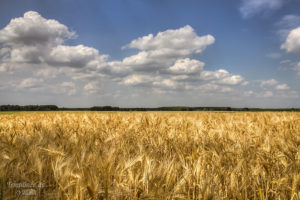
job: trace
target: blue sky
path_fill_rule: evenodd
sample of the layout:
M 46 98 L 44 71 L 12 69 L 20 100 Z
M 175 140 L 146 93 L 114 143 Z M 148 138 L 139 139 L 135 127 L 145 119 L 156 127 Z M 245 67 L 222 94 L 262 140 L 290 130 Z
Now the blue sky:
M 56 104 L 60 106 L 83 106 L 104 105 L 129 106 L 166 106 L 170 105 L 205 106 L 262 107 L 300 107 L 300 28 L 300 0 L 186 0 L 100 0 L 80 1 L 26 0 L 22 1 L 10 0 L 0 0 L 0 104 Z

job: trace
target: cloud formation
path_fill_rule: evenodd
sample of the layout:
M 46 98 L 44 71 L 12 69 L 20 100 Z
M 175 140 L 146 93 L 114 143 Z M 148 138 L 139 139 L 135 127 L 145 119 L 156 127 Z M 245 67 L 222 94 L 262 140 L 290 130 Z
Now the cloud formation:
M 161 53 L 167 55 L 175 51 L 177 52 L 177 55 L 187 56 L 193 53 L 201 53 L 207 46 L 212 44 L 215 42 L 215 38 L 212 35 L 200 36 L 197 35 L 192 27 L 188 25 L 181 28 L 173 30 L 167 30 L 163 32 L 159 32 L 155 37 L 153 34 L 146 35 L 148 36 L 141 37 L 135 40 L 131 41 L 132 42 L 123 48 L 135 48 L 144 51 L 162 50 Z
M 207 47 L 215 42 L 215 38 L 211 35 L 199 36 L 191 26 L 188 25 L 178 29 L 170 29 L 156 34 L 156 35 L 151 34 L 131 41 L 129 44 L 124 46 L 123 49 L 130 48 L 134 48 L 140 50 L 136 54 L 126 57 L 122 61 L 113 63 L 118 66 L 122 66 L 123 69 L 127 69 L 128 75 L 121 79 L 120 83 L 130 86 L 141 87 L 148 87 L 160 92 L 170 90 L 180 91 L 185 90 L 201 90 L 210 88 L 214 90 L 218 88 L 222 89 L 223 85 L 241 85 L 245 79 L 239 75 L 233 75 L 225 70 L 210 71 L 204 70 L 205 63 L 199 60 L 189 58 L 194 54 L 201 54 Z M 216 86 L 214 87 L 200 86 L 208 84 Z
M 280 83 L 276 80 L 275 79 L 272 79 L 268 80 L 264 80 L 260 81 L 260 87 L 264 89 L 269 91 L 271 89 L 279 91 L 286 91 L 290 90 L 290 86 L 288 84 L 284 83 Z
M 99 55 L 99 53 L 96 49 L 82 45 L 72 46 L 68 46 L 64 45 L 66 40 L 76 38 L 76 33 L 71 31 L 64 25 L 55 20 L 50 20 L 43 18 L 38 12 L 30 11 L 25 13 L 23 17 L 12 19 L 9 24 L 0 31 L 0 43 L 2 47 L 0 51 L 0 56 L 2 64 L 2 70 L 10 70 L 7 68 L 19 67 L 25 64 L 37 64 L 44 67 L 46 66 L 55 67 L 65 67 L 82 68 L 87 66 L 91 62 L 95 60 L 103 60 L 107 57 L 103 55 Z
M 273 86 L 279 83 L 278 82 L 278 81 L 274 79 L 269 79 L 271 80 L 265 80 L 261 81 L 260 87 L 261 86 L 262 87 L 269 86 Z
M 288 90 L 291 88 L 286 84 L 279 84 L 275 87 L 276 89 L 277 90 Z
M 177 29 L 171 29 L 160 32 L 156 34 L 151 34 L 133 40 L 122 48 L 125 50 L 129 48 L 133 48 L 139 50 L 136 54 L 126 57 L 121 60 L 108 61 L 108 55 L 101 55 L 97 49 L 83 45 L 69 46 L 65 44 L 65 41 L 76 37 L 75 32 L 70 31 L 67 27 L 55 20 L 44 19 L 38 12 L 30 11 L 25 13 L 23 17 L 12 19 L 9 24 L 0 31 L 1 35 L 0 64 L 1 71 L 11 71 L 12 73 L 33 71 L 33 77 L 28 77 L 22 80 L 18 88 L 45 88 L 47 83 L 42 83 L 41 80 L 50 79 L 56 80 L 60 77 L 64 77 L 64 81 L 61 85 L 55 84 L 58 87 L 57 92 L 61 91 L 70 94 L 75 94 L 78 90 L 78 86 L 77 82 L 82 82 L 83 86 L 82 90 L 90 94 L 95 94 L 101 90 L 100 83 L 102 79 L 119 84 L 121 86 L 132 87 L 146 87 L 158 91 L 172 91 L 194 90 L 231 92 L 234 89 L 227 87 L 241 85 L 245 82 L 243 77 L 239 75 L 234 75 L 223 69 L 212 71 L 204 70 L 205 63 L 201 61 L 189 58 L 195 54 L 200 54 L 209 46 L 215 42 L 215 38 L 211 35 L 199 36 L 191 26 L 187 25 Z M 48 91 L 54 91 L 53 87 Z
M 39 13 L 31 11 L 26 13 L 21 17 L 11 20 L 9 24 L 0 31 L 0 72 L 7 75 L 11 72 L 16 80 L 11 84 L 0 79 L 0 89 L 10 89 L 19 92 L 19 91 L 63 95 L 92 95 L 111 94 L 115 92 L 119 95 L 122 90 L 126 93 L 157 94 L 181 94 L 186 93 L 211 95 L 218 94 L 224 95 L 249 96 L 256 94 L 252 90 L 244 91 L 248 83 L 242 75 L 232 73 L 225 69 L 207 70 L 204 62 L 194 58 L 196 54 L 200 54 L 217 40 L 211 35 L 199 36 L 193 28 L 189 25 L 176 29 L 170 29 L 154 34 L 150 34 L 133 40 L 122 48 L 124 50 L 129 49 L 137 49 L 136 53 L 119 60 L 109 60 L 109 56 L 100 54 L 98 49 L 80 44 L 73 46 L 67 45 L 66 41 L 76 37 L 75 32 L 71 31 L 64 25 L 55 20 L 44 19 Z M 286 91 L 290 89 L 288 85 L 279 83 L 275 80 L 269 80 L 261 83 L 261 87 L 270 87 L 265 92 L 266 96 L 275 95 L 275 91 Z M 111 91 L 105 93 L 106 88 Z
M 263 13 L 264 14 L 268 13 L 268 12 L 276 10 L 282 7 L 284 2 L 283 0 L 242 0 L 242 4 L 240 8 L 240 11 L 242 15 L 244 18 L 248 18 L 252 17 L 257 14 Z
M 300 16 L 298 15 L 291 15 L 291 14 L 283 16 L 281 20 L 274 25 L 279 28 L 278 33 L 281 38 L 286 39 L 286 38 L 290 32 L 292 30 L 298 27 L 300 27 Z
M 190 56 L 193 54 L 199 54 L 203 52 L 207 47 L 215 42 L 215 38 L 212 35 L 198 36 L 194 30 L 191 26 L 188 25 L 178 29 L 171 29 L 161 32 L 157 33 L 155 36 L 152 34 L 133 40 L 127 45 L 124 46 L 123 49 L 132 48 L 140 50 L 137 54 L 124 58 L 122 62 L 123 65 L 128 66 L 138 71 L 150 71 L 162 69 L 169 67 L 169 65 L 173 64 L 175 60 L 185 58 Z
M 46 63 L 50 65 L 51 66 L 65 66 L 77 68 L 81 68 L 86 66 L 89 62 L 96 60 L 99 55 L 99 54 L 98 50 L 94 49 L 95 48 L 87 47 L 82 45 L 72 46 L 59 45 L 54 48 L 50 51 L 48 56 L 46 58 Z
M 287 37 L 285 41 L 281 46 L 281 50 L 282 49 L 286 50 L 286 52 L 291 53 L 299 53 L 300 51 L 300 27 L 297 28 L 292 30 L 291 30 Z
M 168 71 L 171 73 L 184 75 L 182 74 L 193 74 L 202 71 L 205 64 L 205 63 L 202 62 L 198 60 L 192 60 L 188 58 L 184 58 L 186 59 L 179 59 L 175 61 L 174 65 L 168 68 Z
M 32 46 L 39 45 L 50 46 L 62 44 L 65 39 L 69 39 L 75 37 L 75 33 L 70 31 L 65 25 L 61 24 L 55 20 L 48 20 L 44 18 L 38 13 L 33 11 L 30 11 L 25 13 L 23 17 L 12 19 L 8 25 L 3 29 L 0 32 L 1 35 L 0 42 L 13 46 L 17 45 L 24 46 Z

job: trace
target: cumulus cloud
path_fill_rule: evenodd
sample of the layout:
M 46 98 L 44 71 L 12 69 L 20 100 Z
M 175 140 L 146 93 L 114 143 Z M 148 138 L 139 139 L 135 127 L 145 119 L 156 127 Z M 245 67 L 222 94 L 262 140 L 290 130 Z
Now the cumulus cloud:
M 193 54 L 198 54 L 204 51 L 207 47 L 215 42 L 215 38 L 212 35 L 198 36 L 194 30 L 191 26 L 188 25 L 178 29 L 172 29 L 157 33 L 157 35 L 150 34 L 132 41 L 127 45 L 122 48 L 134 48 L 140 50 L 137 54 L 124 58 L 122 63 L 126 66 L 130 66 L 136 70 L 143 71 L 152 71 L 161 69 L 165 69 L 175 62 L 175 60 L 185 58 Z
M 281 49 L 287 50 L 285 51 L 289 53 L 291 52 L 294 53 L 300 52 L 300 27 L 297 28 L 292 30 L 291 30 L 287 37 L 285 41 L 281 46 Z
M 244 80 L 244 78 L 242 76 L 238 75 L 234 75 L 230 74 L 227 70 L 221 69 L 220 70 L 214 71 L 204 71 L 200 74 L 200 78 L 204 80 L 210 80 L 217 83 L 231 85 L 236 85 L 241 84 Z
M 264 90 L 268 90 L 266 91 L 265 92 L 265 93 L 271 90 L 284 91 L 288 91 L 290 90 L 290 86 L 288 84 L 284 83 L 279 83 L 277 80 L 273 79 L 269 79 L 271 80 L 266 80 L 260 81 L 260 85 Z M 264 94 L 263 96 L 265 96 Z
M 294 29 L 290 31 L 285 41 L 281 46 L 281 49 L 283 49 L 288 53 L 294 53 L 299 54 L 300 52 L 300 25 L 299 27 Z M 283 64 L 288 64 L 293 67 L 292 68 L 295 72 L 296 70 L 297 75 L 300 75 L 300 63 L 295 63 L 289 60 L 287 60 L 282 63 Z M 299 19 L 300 21 L 300 16 Z
M 173 80 L 167 79 L 163 79 L 165 80 L 161 80 L 153 82 L 153 85 L 156 86 L 157 86 L 161 88 L 170 89 L 174 89 L 178 88 L 178 82 L 177 82 Z
M 5 61 L 11 63 L 20 63 L 18 64 L 27 63 L 38 64 L 43 62 L 43 59 L 48 53 L 52 48 L 63 43 L 66 39 L 70 39 L 75 37 L 75 33 L 71 31 L 64 25 L 55 20 L 48 20 L 44 18 L 38 13 L 33 11 L 30 11 L 25 13 L 23 17 L 16 18 L 11 20 L 9 24 L 0 31 L 0 43 L 4 48 L 8 48 L 10 51 L 6 53 L 6 57 Z
M 244 18 L 248 18 L 260 13 L 264 13 L 264 14 L 274 10 L 276 10 L 282 7 L 284 2 L 283 0 L 242 0 L 242 4 L 240 8 L 240 11 L 242 15 Z
M 152 85 L 152 84 L 156 79 L 156 81 L 160 78 L 158 77 L 154 77 L 150 75 L 140 74 L 136 74 L 129 76 L 125 78 L 124 77 L 123 83 L 126 85 L 130 85 L 137 86 L 135 85 L 144 86 L 148 86 Z
M 165 90 L 163 89 L 170 90 L 175 90 L 180 88 L 178 87 L 183 85 L 182 84 L 178 82 L 167 77 L 158 76 L 154 76 L 143 74 L 135 74 L 125 78 L 122 83 L 128 86 L 133 86 L 146 87 L 154 89 L 158 89 L 161 91 Z
M 232 75 L 230 76 L 229 76 L 219 80 L 218 82 L 222 84 L 231 85 L 237 85 L 241 83 L 243 83 L 241 82 L 245 79 L 242 76 L 238 75 Z
M 246 82 L 242 76 L 233 74 L 224 69 L 209 71 L 204 69 L 205 63 L 199 60 L 190 58 L 195 54 L 199 54 L 216 41 L 212 35 L 199 36 L 193 28 L 189 25 L 176 29 L 171 29 L 132 40 L 129 44 L 124 46 L 123 49 L 133 48 L 139 51 L 120 60 L 108 61 L 108 55 L 101 55 L 97 49 L 83 45 L 69 46 L 65 44 L 66 40 L 73 38 L 77 35 L 68 29 L 68 27 L 55 20 L 46 19 L 36 12 L 26 12 L 23 17 L 12 19 L 10 23 L 0 31 L 0 71 L 7 71 L 18 72 L 19 76 L 23 78 L 17 86 L 19 90 L 24 89 L 37 92 L 47 91 L 56 94 L 74 95 L 81 91 L 91 94 L 101 93 L 102 89 L 101 84 L 106 80 L 105 84 L 109 86 L 119 84 L 120 87 L 132 88 L 143 87 L 150 91 L 155 91 L 175 93 L 179 91 L 194 90 L 201 92 L 206 92 L 210 91 L 226 93 L 232 92 L 236 86 L 245 86 Z
M 34 72 L 34 75 L 40 77 L 48 79 L 51 78 L 56 78 L 58 75 L 59 73 L 60 75 L 61 71 L 59 68 L 43 68 L 45 69 L 40 69 Z
M 165 68 L 170 64 L 171 64 L 173 59 L 176 59 L 176 55 L 173 55 L 174 57 L 170 59 L 170 57 L 164 57 L 166 56 L 162 53 L 162 50 L 159 50 L 155 51 L 151 51 L 149 52 L 143 51 L 131 56 L 127 57 L 123 59 L 122 65 L 127 66 L 135 70 L 136 71 L 148 71 L 150 72 L 158 70 Z
M 41 45 L 48 46 L 57 45 L 63 43 L 64 39 L 74 38 L 75 33 L 68 30 L 68 28 L 64 25 L 55 20 L 48 20 L 44 18 L 38 13 L 33 11 L 30 11 L 25 13 L 23 17 L 12 19 L 6 27 L 0 31 L 1 38 L 0 39 L 0 43 L 3 43 L 11 45 L 21 45 L 28 46 Z
M 112 66 L 123 66 L 123 69 L 127 69 L 128 75 L 123 78 L 122 83 L 126 85 L 138 86 L 155 88 L 160 91 L 164 89 L 175 90 L 184 90 L 204 89 L 200 87 L 208 83 L 212 85 L 242 85 L 244 82 L 244 78 L 239 75 L 233 75 L 225 70 L 210 71 L 204 70 L 205 63 L 198 60 L 188 58 L 193 54 L 197 54 L 202 53 L 205 48 L 215 42 L 214 37 L 210 35 L 202 36 L 198 36 L 194 29 L 188 25 L 178 29 L 168 30 L 155 34 L 157 35 L 150 34 L 132 41 L 122 49 L 135 48 L 141 51 L 131 56 L 126 57 L 120 62 L 115 62 Z M 227 88 L 222 90 L 228 92 L 231 90 Z
M 192 60 L 188 58 L 184 58 L 186 59 L 182 59 L 176 60 L 176 61 L 173 66 L 169 67 L 168 69 L 171 73 L 178 74 L 191 74 L 196 73 L 202 71 L 205 64 L 202 62 L 201 61 L 192 59 Z
M 172 53 L 172 50 L 177 50 L 177 53 L 181 54 L 186 56 L 192 53 L 200 53 L 209 45 L 213 44 L 215 41 L 214 37 L 210 35 L 202 36 L 197 35 L 192 27 L 188 25 L 181 28 L 173 30 L 167 30 L 163 32 L 160 32 L 155 36 L 152 34 L 139 38 L 135 40 L 131 41 L 132 42 L 124 47 L 127 48 L 135 48 L 143 51 L 162 50 L 162 54 L 167 54 Z
M 284 15 L 281 20 L 274 25 L 278 28 L 278 34 L 282 39 L 286 39 L 286 38 L 290 32 L 292 30 L 300 26 L 300 16 L 298 15 Z
M 277 90 L 288 90 L 291 88 L 286 84 L 279 84 L 274 88 Z
M 265 80 L 261 81 L 260 87 L 261 86 L 262 87 L 269 86 L 273 86 L 279 83 L 278 82 L 278 81 L 274 79 L 269 79 L 271 80 Z
M 2 71 L 8 71 L 14 68 L 24 68 L 26 64 L 37 64 L 40 68 L 55 67 L 63 67 L 82 68 L 94 62 L 105 62 L 107 55 L 99 55 L 98 50 L 93 48 L 82 45 L 72 46 L 67 46 L 63 43 L 68 39 L 75 38 L 76 34 L 68 29 L 68 27 L 55 20 L 43 18 L 38 12 L 30 11 L 25 13 L 23 17 L 12 19 L 9 24 L 0 31 L 0 43 L 2 48 L 0 50 L 0 62 Z
M 90 62 L 94 61 L 99 55 L 99 51 L 93 48 L 81 45 L 73 46 L 68 46 L 60 45 L 58 46 L 57 46 L 51 50 L 49 56 L 45 59 L 48 59 L 46 61 L 49 65 L 54 66 L 65 66 L 77 68 L 81 68 L 85 66 Z

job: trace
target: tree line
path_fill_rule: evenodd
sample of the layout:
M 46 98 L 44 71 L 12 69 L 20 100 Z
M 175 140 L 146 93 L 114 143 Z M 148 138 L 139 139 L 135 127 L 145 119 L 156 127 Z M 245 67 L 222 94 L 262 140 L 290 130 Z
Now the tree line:
M 108 106 L 95 106 L 87 108 L 64 108 L 66 107 L 59 108 L 58 106 L 54 105 L 27 105 L 23 106 L 17 105 L 1 105 L 0 107 L 0 111 L 300 111 L 300 108 L 280 108 L 275 109 L 253 108 L 243 108 L 221 107 L 191 107 L 179 106 L 167 107 L 145 108 L 141 107 L 133 108 L 127 108 Z
M 0 111 L 50 111 L 59 110 L 59 108 L 55 105 L 27 105 L 23 106 L 17 105 L 1 105 L 0 107 Z

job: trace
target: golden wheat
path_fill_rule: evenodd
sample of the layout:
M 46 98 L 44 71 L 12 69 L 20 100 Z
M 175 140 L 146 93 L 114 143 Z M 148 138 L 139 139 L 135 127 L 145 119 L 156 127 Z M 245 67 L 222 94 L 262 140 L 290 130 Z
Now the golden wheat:
M 0 199 L 56 199 L 242 199 L 282 199 L 295 200 L 300 199 L 300 113 L 233 113 L 201 112 L 117 112 L 108 113 L 90 112 L 68 113 L 64 112 L 39 112 L 35 113 L 19 113 L 8 115 L 0 115 Z

